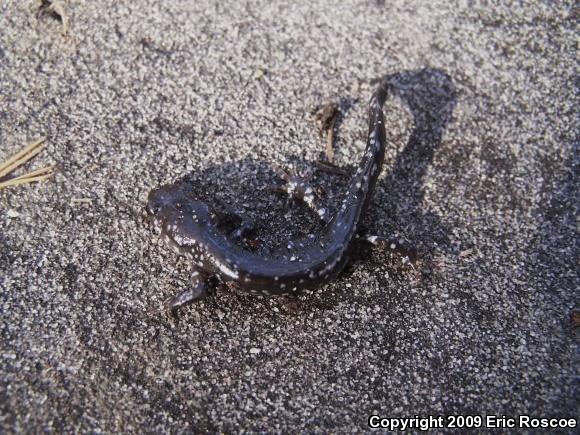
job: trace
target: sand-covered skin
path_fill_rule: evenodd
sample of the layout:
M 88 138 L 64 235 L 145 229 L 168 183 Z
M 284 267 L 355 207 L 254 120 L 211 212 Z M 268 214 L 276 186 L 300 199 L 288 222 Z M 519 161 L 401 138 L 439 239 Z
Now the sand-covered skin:
M 61 22 L 46 13 L 38 17 L 33 2 L 9 0 L 0 3 L 0 161 L 39 136 L 47 136 L 47 147 L 27 170 L 57 162 L 58 174 L 47 182 L 0 190 L 0 427 L 2 432 L 57 430 L 66 432 L 221 431 L 289 432 L 293 431 L 354 433 L 367 430 L 367 415 L 402 416 L 437 414 L 578 415 L 576 337 L 569 317 L 577 305 L 578 106 L 577 15 L 569 1 L 481 7 L 443 1 L 354 1 L 234 2 L 216 7 L 213 1 L 62 2 L 69 22 L 66 36 Z M 270 164 L 307 166 L 324 148 L 310 113 L 331 100 L 340 104 L 336 152 L 337 164 L 347 168 L 357 161 L 364 146 L 367 104 L 376 78 L 390 74 L 399 87 L 385 108 L 388 141 L 387 159 L 367 221 L 368 228 L 380 234 L 401 236 L 421 249 L 422 257 L 414 269 L 380 253 L 350 268 L 339 280 L 294 302 L 248 297 L 222 292 L 182 311 L 178 325 L 156 310 L 164 299 L 187 288 L 192 267 L 157 239 L 141 213 L 150 188 L 186 176 L 210 195 L 235 206 L 256 220 L 265 246 L 315 228 L 315 216 L 302 209 L 286 210 L 284 200 L 265 189 L 276 180 Z M 317 177 L 332 204 L 346 180 L 323 173 Z

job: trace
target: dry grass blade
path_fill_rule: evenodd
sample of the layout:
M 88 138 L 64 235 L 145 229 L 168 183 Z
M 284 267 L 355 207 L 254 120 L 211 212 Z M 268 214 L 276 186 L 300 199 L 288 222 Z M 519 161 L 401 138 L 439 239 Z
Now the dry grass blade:
M 40 138 L 25 147 L 6 161 L 0 164 L 0 179 L 9 174 L 17 168 L 29 161 L 43 150 L 45 146 L 43 144 L 46 138 Z M 55 165 L 50 165 L 2 182 L 0 182 L 0 188 L 22 184 L 41 181 L 53 175 L 54 171 Z
M 0 164 L 0 178 L 4 177 L 18 167 L 22 165 L 31 159 L 39 153 L 44 147 L 43 143 L 45 140 L 45 138 L 41 138 L 26 146 L 26 147 L 16 154 L 8 159 L 7 161 Z
M 30 177 L 23 176 L 16 179 L 11 179 L 7 181 L 3 182 L 0 183 L 0 188 L 2 188 L 16 185 L 34 182 L 38 182 L 46 179 L 53 175 L 53 173 L 52 172 L 45 175 L 30 178 Z
M 53 169 L 54 169 L 56 165 L 52 165 L 45 167 L 25 174 L 8 180 L 9 181 L 35 178 L 42 175 L 49 175 L 53 174 Z

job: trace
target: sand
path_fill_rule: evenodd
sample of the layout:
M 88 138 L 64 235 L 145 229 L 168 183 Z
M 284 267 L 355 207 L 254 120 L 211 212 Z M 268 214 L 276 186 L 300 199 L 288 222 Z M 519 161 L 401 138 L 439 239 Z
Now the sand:
M 33 2 L 0 2 L 0 161 L 42 135 L 48 147 L 22 171 L 57 163 L 57 174 L 48 181 L 0 190 L 0 425 L 2 432 L 237 432 L 366 432 L 369 414 L 396 417 L 457 414 L 574 417 L 578 415 L 578 332 L 569 321 L 577 306 L 578 108 L 577 15 L 570 2 L 476 6 L 447 1 L 233 2 L 216 6 L 212 1 L 61 2 L 69 24 L 66 35 L 59 17 L 37 13 Z M 389 143 L 384 170 L 365 223 L 370 232 L 402 238 L 418 247 L 422 256 L 414 268 L 380 251 L 348 269 L 337 281 L 293 301 L 247 297 L 223 291 L 181 311 L 178 323 L 158 311 L 163 300 L 187 288 L 192 266 L 158 239 L 142 213 L 149 190 L 186 176 L 211 198 L 232 204 L 257 222 L 264 246 L 317 229 L 316 217 L 300 206 L 288 208 L 283 198 L 266 190 L 277 180 L 271 166 L 308 168 L 326 146 L 311 117 L 314 109 L 332 101 L 340 106 L 335 163 L 350 171 L 364 148 L 367 103 L 377 78 L 389 75 L 399 85 L 384 109 Z M 319 173 L 315 181 L 326 187 L 324 199 L 332 208 L 346 183 L 345 178 Z

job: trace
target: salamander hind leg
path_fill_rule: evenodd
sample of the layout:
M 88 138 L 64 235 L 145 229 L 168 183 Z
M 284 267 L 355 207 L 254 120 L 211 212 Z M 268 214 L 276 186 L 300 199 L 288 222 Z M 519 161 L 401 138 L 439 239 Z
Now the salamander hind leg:
M 417 249 L 414 247 L 404 243 L 403 241 L 382 236 L 372 235 L 362 235 L 357 238 L 358 249 L 362 251 L 367 251 L 374 247 L 394 253 L 400 255 L 404 261 L 413 264 L 417 263 L 418 256 Z
M 319 190 L 312 186 L 310 182 L 312 178 L 312 174 L 305 176 L 301 176 L 295 171 L 287 172 L 278 166 L 274 166 L 274 169 L 278 175 L 284 180 L 284 186 L 274 186 L 270 187 L 270 190 L 286 194 L 291 198 L 304 203 L 320 217 L 326 223 L 330 217 L 327 209 L 318 205 L 318 200 L 320 196 Z

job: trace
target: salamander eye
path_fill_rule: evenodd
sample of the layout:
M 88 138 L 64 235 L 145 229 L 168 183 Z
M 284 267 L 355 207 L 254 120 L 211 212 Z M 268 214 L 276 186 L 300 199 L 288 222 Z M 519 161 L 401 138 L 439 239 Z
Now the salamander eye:
M 163 201 L 163 197 L 162 197 L 156 196 L 158 197 L 149 198 L 149 202 L 148 202 L 146 207 L 145 208 L 150 216 L 155 216 L 161 209 L 165 203 L 165 201 Z
M 149 215 L 153 216 L 157 214 L 160 210 L 162 205 L 161 201 L 159 201 L 154 199 L 149 201 L 146 207 L 146 210 Z

